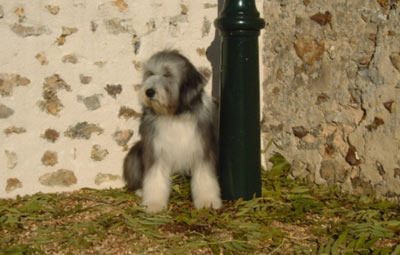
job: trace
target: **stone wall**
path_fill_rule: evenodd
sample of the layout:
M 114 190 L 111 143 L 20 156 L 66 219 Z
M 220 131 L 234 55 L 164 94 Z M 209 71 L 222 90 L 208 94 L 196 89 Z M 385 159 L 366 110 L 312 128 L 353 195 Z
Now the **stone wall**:
M 319 184 L 339 184 L 343 190 L 358 193 L 371 193 L 376 191 L 378 195 L 399 201 L 400 195 L 400 2 L 396 0 L 272 0 L 265 0 L 263 10 L 267 25 L 263 39 L 264 45 L 262 56 L 264 67 L 264 80 L 262 85 L 264 89 L 263 121 L 262 125 L 264 142 L 272 144 L 267 151 L 267 157 L 274 151 L 280 151 L 293 164 L 292 177 L 307 178 Z
M 0 165 L 0 197 L 12 197 L 23 194 L 72 190 L 83 187 L 102 188 L 122 186 L 121 175 L 122 160 L 127 150 L 138 138 L 137 131 L 140 109 L 135 94 L 135 85 L 140 82 L 141 63 L 154 52 L 166 48 L 177 48 L 208 74 L 218 67 L 218 39 L 212 24 L 223 1 L 149 0 L 54 1 L 0 0 Z M 319 184 L 338 184 L 346 191 L 361 193 L 376 193 L 394 200 L 400 200 L 400 33 L 399 0 L 257 0 L 258 7 L 267 23 L 260 40 L 261 74 L 263 97 L 262 135 L 266 159 L 275 151 L 281 152 L 292 164 L 292 176 L 309 179 Z M 212 90 L 210 81 L 206 89 Z M 214 84 L 217 72 L 213 72 Z
M 211 23 L 216 18 L 218 6 L 215 1 L 200 1 L 176 0 L 167 2 L 160 0 L 106 0 L 96 1 L 74 0 L 57 1 L 49 0 L 34 1 L 26 0 L 0 1 L 0 197 L 10 197 L 37 192 L 49 192 L 73 190 L 83 187 L 102 188 L 122 186 L 121 175 L 122 160 L 128 148 L 138 139 L 137 128 L 141 110 L 136 98 L 135 85 L 141 82 L 141 63 L 153 53 L 166 48 L 176 48 L 191 59 L 192 63 L 211 74 L 211 66 L 205 52 L 215 38 L 215 31 Z

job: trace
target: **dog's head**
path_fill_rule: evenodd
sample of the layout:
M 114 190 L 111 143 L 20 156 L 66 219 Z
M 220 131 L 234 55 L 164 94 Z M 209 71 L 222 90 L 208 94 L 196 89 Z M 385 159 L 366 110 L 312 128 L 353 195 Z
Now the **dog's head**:
M 143 81 L 139 89 L 139 101 L 145 108 L 149 108 L 156 114 L 168 114 L 173 115 L 182 112 L 190 107 L 192 103 L 201 97 L 205 83 L 203 76 L 197 70 L 189 60 L 178 52 L 169 50 L 159 52 L 153 55 L 144 65 Z

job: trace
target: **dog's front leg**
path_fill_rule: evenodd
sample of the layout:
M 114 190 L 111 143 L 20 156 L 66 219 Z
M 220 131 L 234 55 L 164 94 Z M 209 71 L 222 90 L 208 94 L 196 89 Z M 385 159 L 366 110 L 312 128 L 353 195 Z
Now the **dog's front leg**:
M 194 204 L 197 209 L 206 208 L 211 208 L 218 209 L 222 207 L 222 202 L 220 196 L 220 190 L 216 174 L 215 173 L 215 168 L 210 163 L 206 162 L 202 162 L 195 165 L 192 172 L 191 188 L 192 192 L 192 196 Z
M 168 203 L 170 192 L 171 180 L 170 175 L 170 171 L 164 171 L 167 169 L 163 169 L 162 164 L 155 164 L 146 172 L 143 183 L 143 190 L 142 203 L 146 208 L 146 212 L 151 213 L 156 213 L 161 211 L 166 208 Z

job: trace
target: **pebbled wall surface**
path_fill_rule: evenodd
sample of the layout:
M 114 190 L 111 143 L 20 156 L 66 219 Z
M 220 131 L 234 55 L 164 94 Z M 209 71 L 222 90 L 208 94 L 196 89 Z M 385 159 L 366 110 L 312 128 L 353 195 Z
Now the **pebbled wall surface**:
M 263 40 L 264 46 L 262 56 L 264 71 L 263 121 L 262 125 L 264 144 L 271 144 L 266 153 L 266 159 L 274 151 L 280 151 L 292 164 L 292 177 L 307 178 L 318 184 L 338 184 L 345 191 L 367 194 L 376 192 L 379 196 L 399 201 L 400 197 L 400 2 L 396 0 L 292 0 L 264 0 L 263 11 L 267 24 Z
M 57 1 L 49 0 L 32 1 L 28 0 L 0 1 L 0 197 L 10 197 L 37 192 L 50 192 L 74 190 L 83 187 L 100 188 L 121 187 L 122 160 L 128 149 L 138 138 L 137 131 L 141 109 L 136 98 L 135 87 L 141 80 L 141 63 L 155 52 L 167 48 L 177 48 L 207 74 L 211 74 L 211 66 L 205 52 L 215 38 L 215 31 L 212 24 L 217 15 L 218 4 L 213 1 L 179 1 L 145 0 L 140 1 L 124 0 L 106 0 L 96 1 L 74 0 Z M 210 84 L 206 87 L 211 90 Z

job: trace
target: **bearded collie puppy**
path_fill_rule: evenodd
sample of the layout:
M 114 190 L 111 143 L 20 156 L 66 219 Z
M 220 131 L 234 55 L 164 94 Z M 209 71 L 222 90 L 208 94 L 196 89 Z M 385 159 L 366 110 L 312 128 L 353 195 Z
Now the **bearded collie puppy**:
M 171 187 L 171 177 L 175 172 L 191 175 L 191 191 L 194 204 L 197 209 L 204 208 L 210 208 L 219 209 L 222 205 L 216 170 L 218 146 L 217 137 L 217 123 L 216 108 L 211 99 L 204 91 L 205 79 L 189 60 L 178 52 L 173 50 L 165 50 L 155 54 L 144 64 L 143 80 L 138 93 L 139 101 L 142 106 L 143 115 L 141 119 L 139 130 L 141 138 L 130 150 L 124 159 L 123 170 L 123 177 L 130 190 L 137 191 L 142 194 L 142 203 L 148 213 L 155 213 L 167 208 Z

